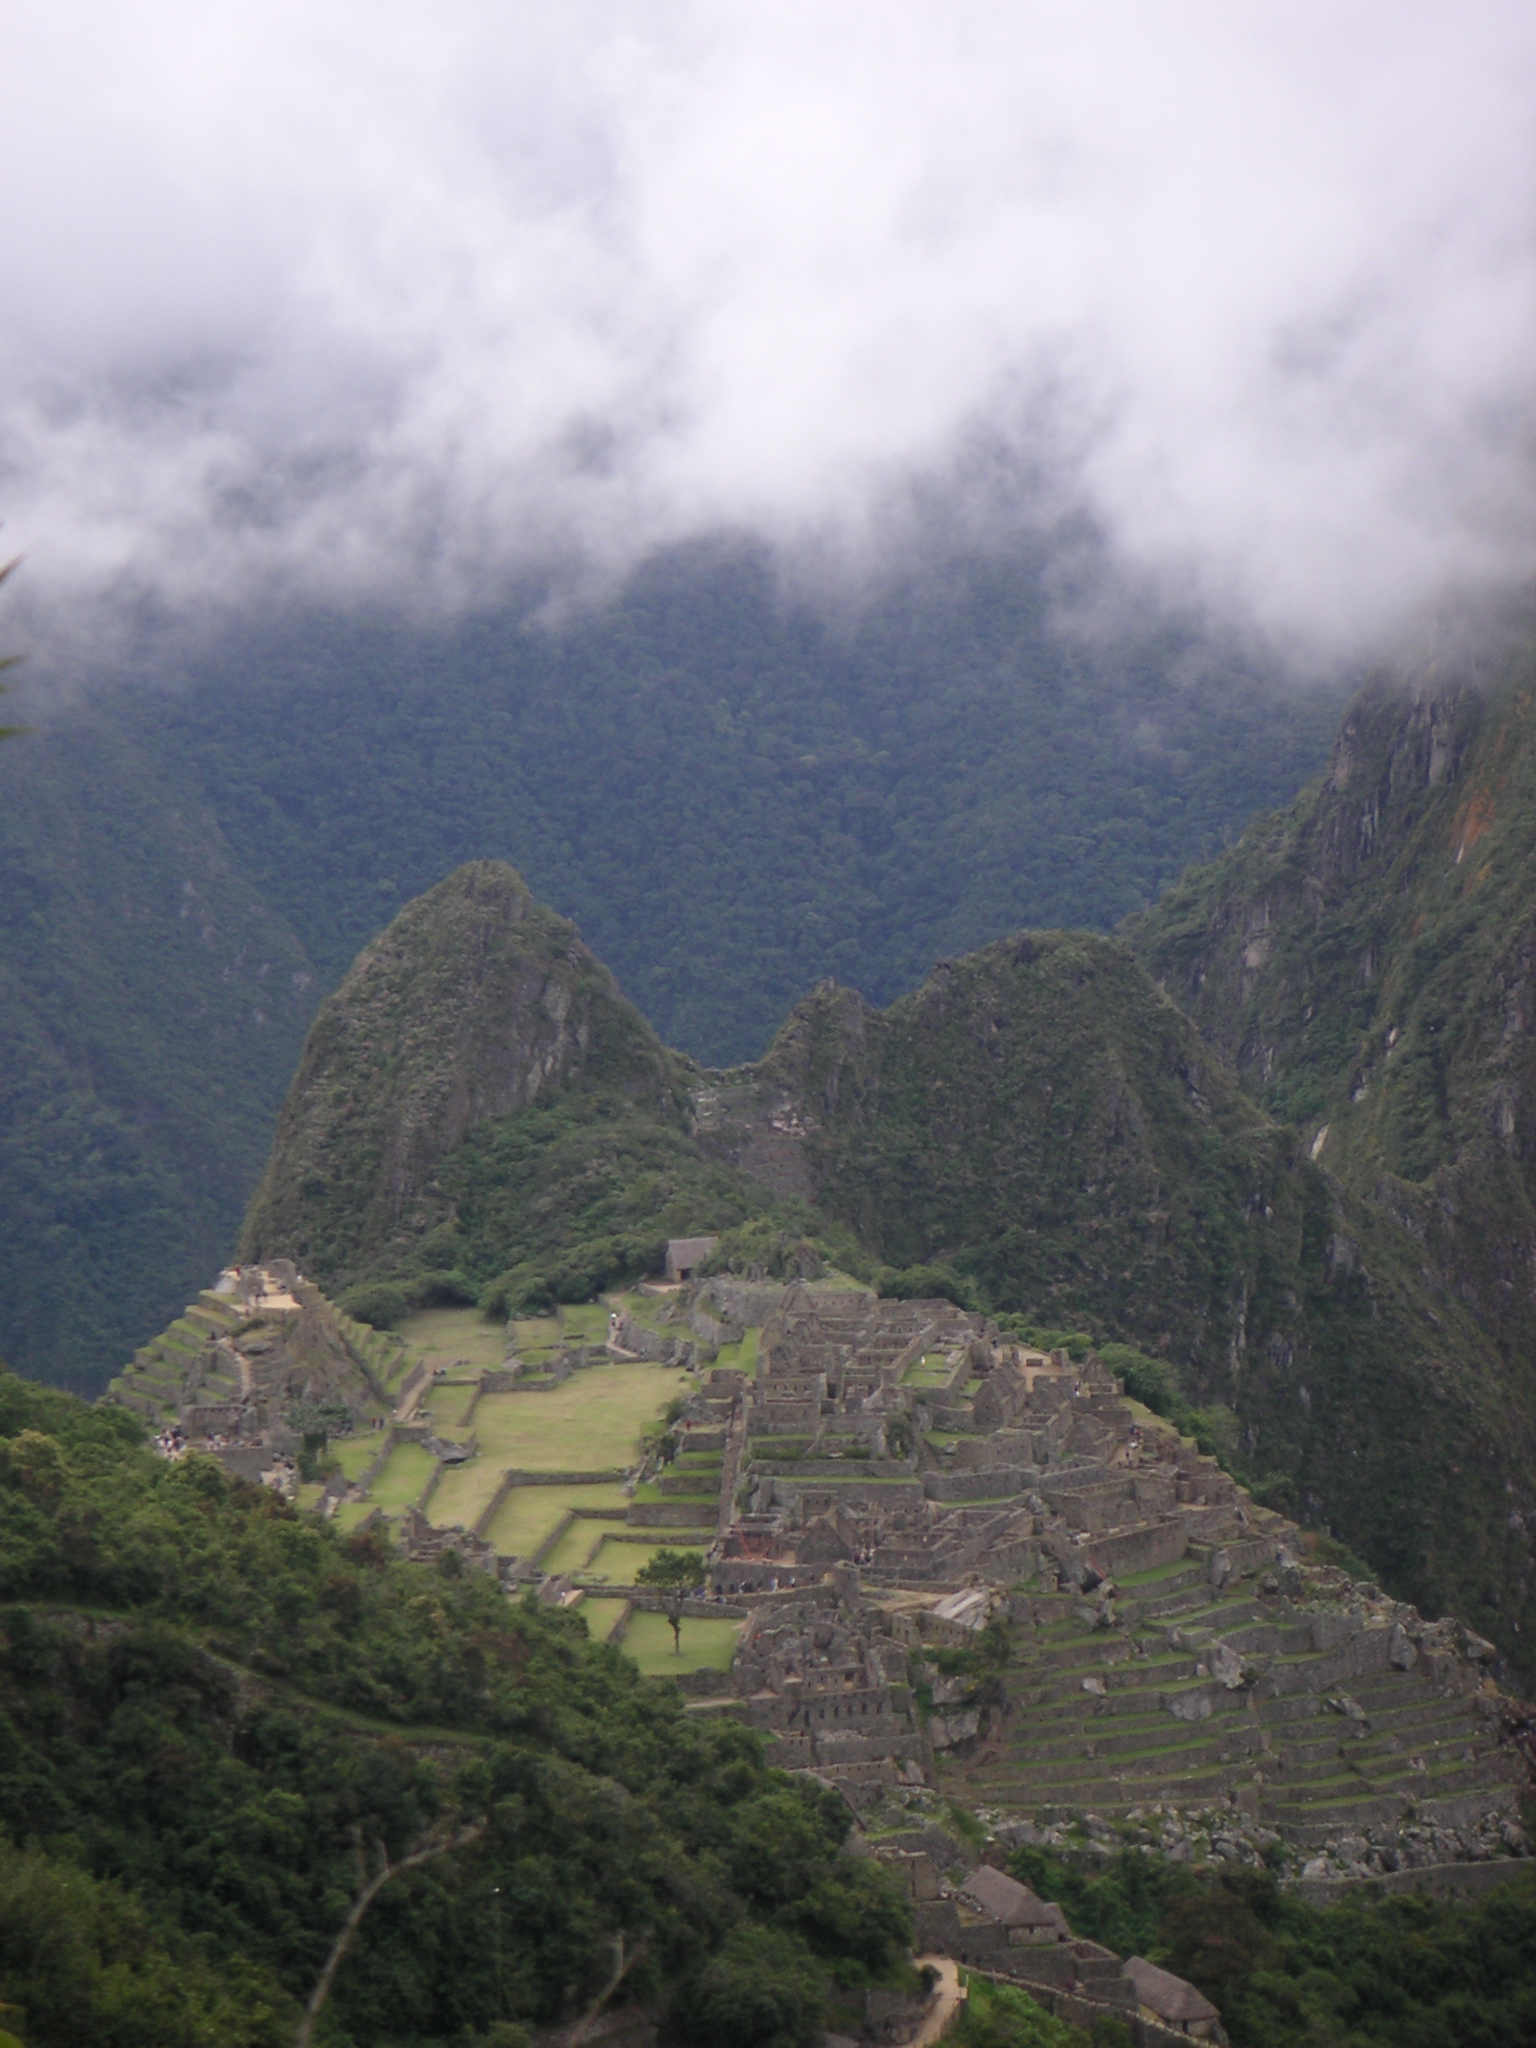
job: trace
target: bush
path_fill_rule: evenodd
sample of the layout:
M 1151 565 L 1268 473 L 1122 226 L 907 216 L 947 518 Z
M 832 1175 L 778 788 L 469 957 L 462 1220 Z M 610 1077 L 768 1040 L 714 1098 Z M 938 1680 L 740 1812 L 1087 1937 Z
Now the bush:
M 974 1281 L 948 1264 L 922 1264 L 900 1269 L 883 1266 L 875 1268 L 871 1283 L 880 1295 L 898 1299 L 947 1299 L 962 1309 L 973 1311 L 984 1309 L 985 1303 Z
M 406 1288 L 408 1304 L 413 1307 L 436 1307 L 473 1306 L 478 1302 L 481 1290 L 478 1284 L 459 1270 L 436 1269 L 420 1276 Z
M 790 2048 L 817 2048 L 823 2032 L 823 2013 L 829 1985 L 827 1976 L 803 1942 L 784 1931 L 749 1925 L 732 1936 L 698 1976 L 678 2013 L 679 2031 L 696 2048 Z
M 1036 2003 L 1028 1994 L 1012 1986 L 988 1984 L 986 1980 L 972 1977 L 968 2001 L 960 2025 L 952 2036 L 958 2048 L 1082 2048 L 1084 2035 Z
M 338 1304 L 342 1311 L 357 1320 L 380 1330 L 396 1328 L 413 1305 L 409 1290 L 402 1283 L 378 1281 L 361 1283 L 341 1294 Z
M 1091 1334 L 1079 1330 L 1061 1329 L 1033 1324 L 1026 1317 L 1016 1314 L 1005 1314 L 998 1317 L 998 1324 L 1003 1333 L 1034 1349 L 1049 1351 L 1062 1348 L 1074 1362 L 1079 1363 L 1086 1359 L 1093 1347 Z M 1127 1347 L 1110 1347 L 1121 1351 Z

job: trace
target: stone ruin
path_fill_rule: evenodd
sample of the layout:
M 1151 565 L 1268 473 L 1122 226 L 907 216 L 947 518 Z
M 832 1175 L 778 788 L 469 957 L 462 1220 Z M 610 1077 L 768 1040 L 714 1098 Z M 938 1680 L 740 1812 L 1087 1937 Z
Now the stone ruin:
M 998 1840 L 1051 1842 L 1103 1853 L 1132 1842 L 1178 1857 L 1274 1864 L 1319 1898 L 1351 1878 L 1442 1885 L 1529 1853 L 1518 1809 L 1533 1780 L 1536 1734 L 1530 1711 L 1499 1688 L 1495 1648 L 1453 1620 L 1432 1621 L 1336 1569 L 1308 1563 L 1304 1532 L 1249 1497 L 1216 1463 L 1129 1402 L 1102 1363 L 1024 1347 L 946 1301 L 898 1302 L 796 1286 L 777 1292 L 761 1328 L 757 1373 L 707 1369 L 676 1434 L 679 1450 L 719 1448 L 722 1486 L 709 1589 L 748 1613 L 730 1677 L 699 1673 L 695 1711 L 731 1712 L 770 1735 L 774 1759 L 837 1784 L 873 1830 L 952 1797 L 979 1810 Z M 719 1282 L 707 1282 L 698 1306 L 721 1321 Z
M 160 1337 L 143 1347 L 103 1397 L 144 1418 L 164 1455 L 179 1456 L 192 1449 L 209 1453 L 235 1474 L 292 1492 L 297 1481 L 296 1462 L 306 1433 L 323 1428 L 331 1436 L 387 1426 L 397 1406 L 386 1385 L 401 1361 L 401 1340 L 346 1319 L 288 1260 L 272 1260 L 263 1265 L 228 1268 Z

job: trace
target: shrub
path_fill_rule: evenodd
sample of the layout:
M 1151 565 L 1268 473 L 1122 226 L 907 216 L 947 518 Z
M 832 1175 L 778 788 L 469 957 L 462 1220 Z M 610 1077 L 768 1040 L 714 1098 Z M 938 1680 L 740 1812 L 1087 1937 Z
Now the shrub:
M 338 1305 L 346 1314 L 377 1329 L 391 1329 L 397 1326 L 413 1305 L 407 1287 L 397 1282 L 374 1281 L 361 1283 L 346 1291 L 339 1298 Z
M 883 1266 L 875 1268 L 871 1283 L 879 1294 L 898 1299 L 947 1299 L 962 1309 L 973 1311 L 983 1309 L 985 1304 L 974 1281 L 948 1264 L 918 1264 L 900 1269 Z
M 747 1926 L 732 1935 L 699 1975 L 678 2016 L 680 2033 L 697 2048 L 717 2048 L 728 2041 L 732 2048 L 815 2048 L 821 2039 L 828 1978 L 804 1943 L 789 1933 L 760 1926 Z

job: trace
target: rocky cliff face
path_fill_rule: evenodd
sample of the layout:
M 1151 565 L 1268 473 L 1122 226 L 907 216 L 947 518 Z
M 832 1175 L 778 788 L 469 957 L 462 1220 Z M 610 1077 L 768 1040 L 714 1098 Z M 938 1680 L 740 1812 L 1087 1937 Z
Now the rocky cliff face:
M 1511 1630 L 1529 1615 L 1536 1550 L 1536 896 L 1536 664 L 1527 642 L 1497 654 L 1434 656 L 1405 679 L 1381 680 L 1364 692 L 1343 723 L 1326 776 L 1287 813 L 1259 822 L 1223 860 L 1185 877 L 1160 904 L 1125 928 L 1130 946 L 1261 1104 L 1296 1124 L 1307 1149 L 1361 1216 L 1359 1267 L 1373 1286 L 1389 1264 L 1413 1281 L 1440 1391 L 1427 1440 L 1407 1439 L 1401 1453 L 1432 1493 L 1476 1487 L 1500 1531 L 1464 1564 L 1485 1576 Z
M 1276 1499 L 1367 1553 L 1398 1590 L 1434 1612 L 1456 1604 L 1516 1646 L 1530 1605 L 1531 1427 L 1473 1305 L 1434 1273 L 1415 1211 L 1371 1198 L 1309 1159 L 1310 1144 L 1247 1097 L 1234 1071 L 1119 942 L 1085 933 L 1027 934 L 938 967 L 922 989 L 882 1013 L 828 985 L 799 1006 L 763 1062 L 703 1091 L 704 1138 L 743 1168 L 787 1176 L 786 1147 L 821 1211 L 851 1225 L 891 1265 L 948 1260 L 980 1279 L 995 1305 L 1138 1344 L 1176 1362 L 1192 1395 L 1236 1414 L 1245 1466 L 1277 1488 Z
M 324 1284 L 336 1285 L 376 1268 L 394 1246 L 409 1245 L 448 1212 L 438 1173 L 466 1133 L 488 1120 L 517 1112 L 572 1082 L 588 1080 L 639 1106 L 674 1114 L 675 1064 L 570 924 L 536 903 L 514 870 L 498 862 L 465 865 L 406 909 L 362 955 L 315 1020 L 281 1117 L 271 1159 L 247 1219 L 240 1247 L 243 1258 L 290 1257 Z

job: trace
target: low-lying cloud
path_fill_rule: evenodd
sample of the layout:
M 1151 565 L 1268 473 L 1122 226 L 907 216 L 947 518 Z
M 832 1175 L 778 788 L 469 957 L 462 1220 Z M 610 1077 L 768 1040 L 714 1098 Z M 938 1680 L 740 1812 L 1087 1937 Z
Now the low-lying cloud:
M 28 554 L 29 629 L 96 628 L 115 613 L 182 619 L 301 598 L 452 606 L 487 601 L 530 564 L 611 576 L 656 546 L 721 527 L 758 531 L 791 555 L 863 569 L 899 540 L 903 507 L 937 480 L 961 495 L 983 449 L 1005 457 L 967 513 L 990 528 L 1081 504 L 1129 568 L 1271 634 L 1353 653 L 1447 590 L 1518 584 L 1532 573 L 1536 16 L 1523 4 L 987 4 L 587 4 L 324 4 L 59 1 L 9 25 L 0 262 L 0 509 L 9 545 Z M 1009 501 L 996 476 L 1031 477 Z

